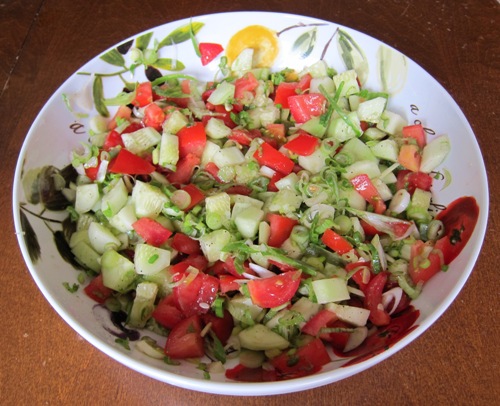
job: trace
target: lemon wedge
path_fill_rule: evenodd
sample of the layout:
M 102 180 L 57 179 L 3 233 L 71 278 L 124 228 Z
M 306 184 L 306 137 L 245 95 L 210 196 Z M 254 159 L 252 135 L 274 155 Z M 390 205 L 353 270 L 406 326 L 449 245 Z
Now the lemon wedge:
M 259 25 L 252 25 L 244 28 L 232 36 L 226 48 L 226 55 L 228 59 L 228 63 L 231 64 L 244 49 L 251 48 L 254 50 L 253 57 L 253 66 L 259 68 L 272 66 L 279 52 L 279 47 L 278 38 L 275 32 L 266 27 Z

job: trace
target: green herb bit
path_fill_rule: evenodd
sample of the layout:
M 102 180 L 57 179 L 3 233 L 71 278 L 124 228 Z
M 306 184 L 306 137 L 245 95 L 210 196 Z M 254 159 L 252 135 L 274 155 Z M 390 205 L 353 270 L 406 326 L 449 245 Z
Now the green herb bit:
M 124 338 L 116 338 L 114 342 L 120 345 L 127 350 L 130 350 L 130 347 L 128 338 L 122 339 Z
M 166 364 L 176 366 L 181 365 L 181 363 L 179 361 L 171 359 L 169 356 L 165 356 L 163 359 L 163 360 Z
M 78 291 L 80 285 L 76 283 L 75 283 L 72 285 L 71 285 L 67 282 L 63 282 L 63 286 L 71 293 L 74 293 Z

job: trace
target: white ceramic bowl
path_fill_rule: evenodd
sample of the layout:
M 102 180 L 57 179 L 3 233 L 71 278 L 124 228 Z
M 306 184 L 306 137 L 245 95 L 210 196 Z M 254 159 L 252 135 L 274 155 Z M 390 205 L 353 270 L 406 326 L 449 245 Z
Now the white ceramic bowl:
M 47 102 L 30 129 L 21 150 L 14 179 L 13 210 L 19 245 L 27 265 L 40 290 L 61 317 L 86 340 L 119 362 L 139 372 L 164 382 L 193 390 L 221 394 L 244 395 L 269 395 L 305 390 L 337 381 L 362 371 L 394 354 L 415 339 L 434 323 L 448 307 L 460 291 L 472 270 L 480 251 L 486 228 L 488 209 L 488 193 L 487 178 L 482 157 L 472 129 L 458 106 L 442 86 L 413 61 L 381 42 L 357 31 L 328 22 L 307 17 L 285 14 L 254 12 L 243 12 L 199 16 L 192 19 L 192 23 L 204 23 L 197 35 L 198 41 L 219 43 L 225 47 L 230 37 L 243 27 L 255 24 L 264 25 L 279 34 L 279 53 L 274 62 L 273 71 L 289 67 L 299 69 L 320 59 L 323 52 L 326 61 L 339 71 L 346 70 L 338 43 L 339 29 L 348 34 L 359 49 L 354 51 L 365 60 L 365 87 L 377 91 L 385 90 L 391 94 L 389 108 L 407 118 L 410 123 L 419 120 L 437 135 L 449 134 L 452 145 L 452 152 L 442 166 L 443 173 L 448 172 L 452 183 L 437 182 L 433 192 L 435 202 L 445 205 L 464 195 L 474 196 L 480 208 L 479 218 L 471 240 L 446 273 L 440 273 L 427 283 L 422 294 L 413 304 L 421 311 L 415 328 L 405 337 L 384 352 L 358 364 L 342 367 L 346 360 L 333 362 L 314 375 L 294 380 L 266 383 L 240 383 L 227 381 L 222 374 L 212 374 L 212 380 L 205 380 L 201 371 L 189 363 L 178 366 L 170 366 L 146 356 L 136 350 L 127 351 L 115 343 L 115 337 L 104 330 L 93 314 L 94 303 L 80 290 L 72 295 L 63 286 L 64 282 L 75 283 L 77 273 L 71 265 L 61 258 L 53 239 L 53 232 L 60 229 L 60 224 L 44 221 L 31 213 L 41 213 L 42 206 L 28 203 L 22 187 L 22 178 L 28 174 L 30 169 L 50 165 L 61 168 L 69 163 L 69 152 L 87 138 L 88 121 L 69 111 L 63 99 L 63 94 L 75 101 L 72 95 L 89 93 L 90 76 L 76 73 L 69 77 Z M 199 58 L 195 54 L 191 41 L 187 41 L 162 48 L 162 57 L 179 59 L 187 67 L 181 72 L 210 80 L 218 69 L 217 60 L 202 68 Z M 112 73 L 122 69 L 95 57 L 77 72 Z M 190 19 L 169 23 L 151 30 L 154 38 L 160 41 L 180 27 L 186 27 Z M 103 79 L 106 98 L 117 94 L 123 84 L 116 76 Z M 24 235 L 36 235 L 40 248 L 38 258 L 31 257 Z M 65 213 L 45 211 L 42 216 L 47 219 L 63 219 Z M 144 80 L 144 68 L 138 67 L 133 80 Z M 81 112 L 85 110 L 85 97 L 78 108 Z M 26 222 L 33 228 L 29 233 Z M 145 32 L 125 41 L 138 38 Z

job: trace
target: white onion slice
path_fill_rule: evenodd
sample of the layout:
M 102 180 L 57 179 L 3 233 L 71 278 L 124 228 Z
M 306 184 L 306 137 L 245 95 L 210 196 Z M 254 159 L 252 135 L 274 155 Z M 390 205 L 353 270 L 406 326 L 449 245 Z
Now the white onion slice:
M 250 269 L 251 269 L 259 275 L 260 277 L 265 278 L 276 276 L 276 274 L 263 267 L 259 265 L 254 263 L 250 263 L 249 265 Z
M 395 311 L 399 304 L 401 300 L 403 291 L 400 287 L 395 287 L 383 293 L 382 298 L 382 304 L 384 308 L 387 312 L 388 314 L 392 314 Z M 387 308 L 392 301 L 393 303 L 392 307 L 389 311 Z

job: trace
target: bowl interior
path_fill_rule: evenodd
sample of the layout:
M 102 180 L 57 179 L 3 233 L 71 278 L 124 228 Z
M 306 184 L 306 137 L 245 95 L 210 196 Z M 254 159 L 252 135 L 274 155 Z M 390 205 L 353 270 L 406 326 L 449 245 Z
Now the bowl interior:
M 422 333 L 446 310 L 466 281 L 479 254 L 486 228 L 488 209 L 488 189 L 485 167 L 476 139 L 469 124 L 458 106 L 440 84 L 414 62 L 381 42 L 357 31 L 328 22 L 307 17 L 284 14 L 252 12 L 244 12 L 201 16 L 191 19 L 204 24 L 197 34 L 198 41 L 220 43 L 225 47 L 230 37 L 247 25 L 258 23 L 279 33 L 279 53 L 274 62 L 273 71 L 289 67 L 300 69 L 317 61 L 326 49 L 324 59 L 338 71 L 346 70 L 338 41 L 340 30 L 349 34 L 362 51 L 366 59 L 368 69 L 365 88 L 381 92 L 385 73 L 380 60 L 392 60 L 392 82 L 385 85 L 391 92 L 389 108 L 407 118 L 409 123 L 420 121 L 434 135 L 449 134 L 452 145 L 452 152 L 440 169 L 448 174 L 445 180 L 437 180 L 433 191 L 435 203 L 446 205 L 455 199 L 465 195 L 474 196 L 480 207 L 480 216 L 471 240 L 446 273 L 441 273 L 427 283 L 422 294 L 414 303 L 421 313 L 415 330 L 387 351 L 361 363 L 347 367 L 340 367 L 345 360 L 334 361 L 316 375 L 291 381 L 259 384 L 245 384 L 226 381 L 223 374 L 213 374 L 211 381 L 204 380 L 202 372 L 192 365 L 170 366 L 150 358 L 135 350 L 127 351 L 115 343 L 115 337 L 104 330 L 94 310 L 94 304 L 83 292 L 69 293 L 63 286 L 63 282 L 76 283 L 77 273 L 73 267 L 63 260 L 56 247 L 53 231 L 59 228 L 55 221 L 65 218 L 65 212 L 42 212 L 42 206 L 28 203 L 23 189 L 22 180 L 31 169 L 49 165 L 61 168 L 70 163 L 70 151 L 87 139 L 88 119 L 80 117 L 67 108 L 63 96 L 84 95 L 90 91 L 91 76 L 75 73 L 56 91 L 39 114 L 28 133 L 20 154 L 14 180 L 13 205 L 15 225 L 20 247 L 30 272 L 43 294 L 65 321 L 89 342 L 118 361 L 144 374 L 181 387 L 213 393 L 247 395 L 284 393 L 307 389 L 346 378 L 377 363 L 398 351 Z M 189 40 L 164 49 L 165 57 L 179 58 L 186 68 L 182 73 L 211 80 L 218 69 L 216 61 L 203 68 Z M 79 72 L 105 73 L 116 72 L 119 68 L 96 57 L 81 68 Z M 190 23 L 188 19 L 169 23 L 150 30 L 156 39 L 161 40 L 178 28 Z M 118 77 L 104 79 L 104 90 L 107 98 L 115 94 L 124 86 Z M 27 230 L 27 222 L 40 247 L 38 258 L 33 257 L 32 244 L 21 234 Z M 297 40 L 301 37 L 310 41 L 309 47 L 297 49 Z M 138 67 L 135 80 L 144 80 L 144 73 Z M 140 34 L 128 40 L 136 39 Z

